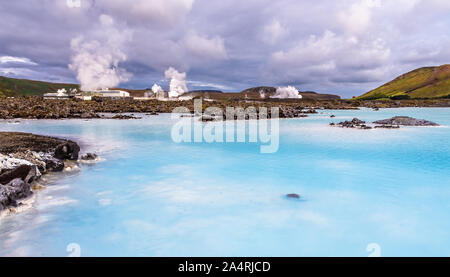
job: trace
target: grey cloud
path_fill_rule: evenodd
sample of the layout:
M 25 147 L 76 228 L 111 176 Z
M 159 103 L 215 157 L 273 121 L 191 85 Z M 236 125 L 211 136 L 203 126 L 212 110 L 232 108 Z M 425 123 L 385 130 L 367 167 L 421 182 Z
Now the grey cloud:
M 301 89 L 316 90 L 320 92 L 340 93 L 345 96 L 364 92 L 406 71 L 417 67 L 450 63 L 448 30 L 450 26 L 448 1 L 432 0 L 347 0 L 343 1 L 321 0 L 314 1 L 284 0 L 279 1 L 259 0 L 238 1 L 184 0 L 136 0 L 132 6 L 129 1 L 109 0 L 81 0 L 81 8 L 69 8 L 65 1 L 49 0 L 31 0 L 27 1 L 1 1 L 0 6 L 0 56 L 8 56 L 26 58 L 38 65 L 2 65 L 3 70 L 16 68 L 14 76 L 47 80 L 75 81 L 75 75 L 68 68 L 72 54 L 70 43 L 73 38 L 81 35 L 95 39 L 93 32 L 101 14 L 112 16 L 122 31 L 127 30 L 132 33 L 132 41 L 122 49 L 128 58 L 118 66 L 133 74 L 133 78 L 120 85 L 135 88 L 150 87 L 155 82 L 168 86 L 167 82 L 161 82 L 168 67 L 173 66 L 181 72 L 186 72 L 189 89 L 204 88 L 204 84 L 225 88 L 229 91 L 237 91 L 255 85 L 294 85 Z M 333 36 L 326 37 L 327 32 Z

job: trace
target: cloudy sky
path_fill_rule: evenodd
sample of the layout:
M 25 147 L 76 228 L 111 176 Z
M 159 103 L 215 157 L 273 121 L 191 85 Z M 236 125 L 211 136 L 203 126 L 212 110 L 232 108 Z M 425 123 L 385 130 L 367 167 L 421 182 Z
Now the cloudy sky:
M 170 66 L 187 73 L 188 89 L 212 88 L 227 91 L 238 91 L 255 85 L 294 85 L 299 89 L 338 94 L 345 97 L 361 94 L 407 71 L 420 67 L 450 63 L 450 0 L 444 0 L 244 0 L 71 0 L 24 0 L 20 1 L 0 1 L 0 75 L 60 82 L 77 82 L 81 79 L 89 79 L 90 73 L 107 69 L 106 77 L 110 77 L 122 87 L 135 88 L 149 88 L 156 82 L 165 88 L 169 86 L 164 78 L 164 73 Z M 89 68 L 85 72 L 79 68 Z

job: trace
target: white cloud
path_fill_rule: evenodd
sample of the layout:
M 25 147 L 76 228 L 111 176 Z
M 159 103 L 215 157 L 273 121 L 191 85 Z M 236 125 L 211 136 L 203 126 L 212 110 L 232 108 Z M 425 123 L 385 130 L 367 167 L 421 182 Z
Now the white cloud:
M 199 35 L 195 32 L 191 31 L 185 36 L 184 40 L 184 44 L 188 53 L 195 55 L 199 57 L 207 58 L 211 59 L 220 60 L 227 59 L 228 55 L 225 47 L 224 40 L 220 36 L 216 36 L 212 38 L 207 38 L 209 37 Z
M 131 76 L 127 71 L 119 67 L 119 63 L 127 60 L 127 56 L 124 50 L 124 46 L 131 38 L 131 34 L 126 30 L 119 30 L 112 17 L 105 15 L 99 16 L 100 24 L 100 32 L 95 32 L 93 40 L 86 40 L 82 35 L 71 40 L 71 46 L 73 53 L 72 62 L 68 67 L 75 72 L 77 79 L 81 85 L 81 89 L 85 91 L 90 91 L 103 88 L 110 88 L 115 87 L 121 83 L 128 81 Z
M 277 42 L 279 39 L 284 37 L 289 33 L 288 29 L 283 26 L 278 20 L 273 20 L 272 22 L 264 27 L 263 38 L 264 41 L 269 44 L 273 44 Z
M 376 79 L 380 77 L 377 73 L 371 77 L 369 73 L 374 73 L 374 69 L 381 67 L 387 63 L 390 56 L 391 50 L 382 39 L 368 40 L 361 41 L 352 36 L 343 35 L 339 36 L 332 32 L 327 30 L 321 37 L 312 36 L 306 41 L 299 42 L 296 46 L 286 51 L 279 51 L 271 55 L 270 66 L 278 75 L 287 80 L 298 80 L 298 78 L 325 78 L 328 80 L 339 80 L 349 69 L 351 73 L 359 72 L 355 79 Z M 361 75 L 362 71 L 369 75 Z
M 356 34 L 360 34 L 365 31 L 369 27 L 372 22 L 372 9 L 376 8 L 381 6 L 381 0 L 363 0 L 352 4 L 349 8 L 338 13 L 338 18 L 340 22 L 346 29 L 349 33 Z
M 36 65 L 38 64 L 34 62 L 27 58 L 21 57 L 5 56 L 1 56 L 0 59 L 0 64 L 11 64 L 9 63 L 17 64 Z

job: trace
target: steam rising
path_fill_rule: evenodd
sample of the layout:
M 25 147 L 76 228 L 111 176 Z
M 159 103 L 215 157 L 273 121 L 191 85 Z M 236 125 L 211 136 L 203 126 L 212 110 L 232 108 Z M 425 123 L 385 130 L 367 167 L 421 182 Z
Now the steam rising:
M 182 95 L 187 92 L 188 92 L 188 89 L 186 83 L 186 73 L 181 73 L 172 67 L 169 67 L 169 69 L 165 71 L 165 78 L 167 79 L 171 79 L 170 83 L 169 98 L 176 98 Z
M 153 93 L 157 94 L 163 92 L 164 92 L 164 91 L 161 86 L 160 86 L 156 84 L 155 83 L 152 87 L 152 89 Z
M 261 89 L 259 92 L 260 96 L 261 99 L 265 99 L 266 95 L 264 91 L 264 90 Z
M 57 92 L 57 96 L 61 97 L 62 96 L 66 96 L 67 94 L 67 92 L 65 88 L 61 88 L 63 89 L 58 89 Z
M 96 34 L 96 39 L 91 40 L 87 40 L 82 36 L 72 39 L 71 46 L 73 53 L 72 62 L 69 66 L 70 69 L 76 72 L 77 78 L 81 85 L 81 90 L 86 91 L 92 91 L 105 88 L 115 87 L 122 82 L 127 82 L 132 75 L 119 67 L 119 63 L 127 60 L 127 57 L 123 50 L 125 42 L 130 39 L 130 34 L 126 31 L 121 31 L 116 28 L 114 21 L 110 16 L 104 15 L 100 15 L 100 23 L 101 31 Z
M 287 87 L 281 87 L 277 88 L 276 93 L 270 98 L 287 99 L 289 98 L 294 99 L 301 99 L 302 97 L 299 93 L 299 92 L 295 87 L 289 86 Z

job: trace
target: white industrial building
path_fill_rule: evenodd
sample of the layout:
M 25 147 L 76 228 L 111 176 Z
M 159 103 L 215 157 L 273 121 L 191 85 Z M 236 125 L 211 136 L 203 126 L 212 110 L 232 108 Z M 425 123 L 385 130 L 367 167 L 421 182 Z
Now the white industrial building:
M 67 89 L 60 89 L 55 93 L 47 93 L 43 95 L 44 99 L 68 99 L 72 97 L 72 95 L 69 95 L 66 90 Z
M 121 98 L 124 97 L 130 97 L 130 93 L 126 91 L 118 90 L 111 90 L 106 89 L 102 90 L 94 91 L 93 94 L 94 96 L 103 97 Z

